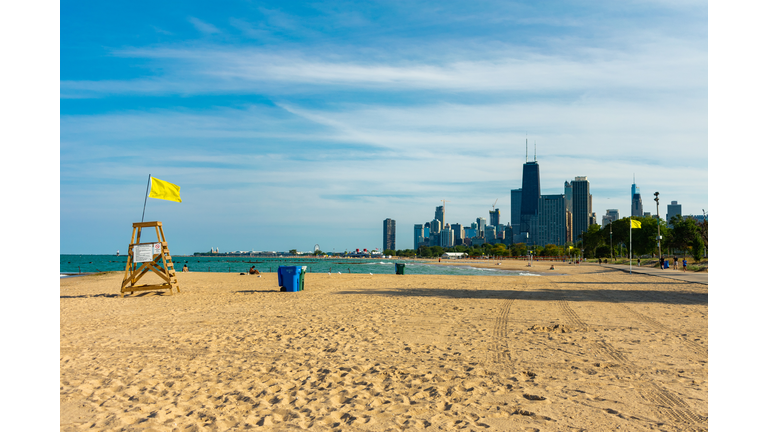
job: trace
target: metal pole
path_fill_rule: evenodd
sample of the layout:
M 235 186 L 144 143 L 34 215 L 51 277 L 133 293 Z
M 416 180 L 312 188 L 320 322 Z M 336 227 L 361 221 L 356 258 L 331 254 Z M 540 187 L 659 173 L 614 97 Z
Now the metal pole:
M 655 192 L 654 194 L 657 207 L 657 239 L 659 254 L 659 259 L 661 260 L 662 257 L 661 252 L 661 247 L 660 243 L 661 239 L 660 230 L 660 225 L 659 204 L 659 192 Z M 660 260 L 660 265 L 661 265 L 661 261 Z
M 146 205 L 149 187 L 151 180 L 151 173 L 148 177 L 148 180 L 147 189 L 145 193 L 145 199 L 144 206 L 142 214 L 142 218 L 141 222 L 143 223 L 144 216 Z

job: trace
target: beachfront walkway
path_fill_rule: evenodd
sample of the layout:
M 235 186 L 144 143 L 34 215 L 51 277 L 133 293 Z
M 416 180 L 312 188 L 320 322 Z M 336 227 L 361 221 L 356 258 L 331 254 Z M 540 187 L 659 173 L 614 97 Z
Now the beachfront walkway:
M 633 265 L 631 269 L 632 273 L 635 273 L 672 279 L 688 282 L 708 285 L 708 272 L 698 272 L 667 269 L 663 270 L 656 268 L 650 268 L 642 266 L 637 266 Z M 630 272 L 630 265 L 608 264 L 590 264 L 588 265 L 592 265 L 611 268 L 627 272 Z

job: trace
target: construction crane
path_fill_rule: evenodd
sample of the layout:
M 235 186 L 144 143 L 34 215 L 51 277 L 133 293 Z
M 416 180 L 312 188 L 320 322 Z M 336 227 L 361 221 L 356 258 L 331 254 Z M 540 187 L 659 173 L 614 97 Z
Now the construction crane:
M 495 210 L 495 206 L 498 201 L 498 198 L 497 198 L 492 207 L 493 210 Z

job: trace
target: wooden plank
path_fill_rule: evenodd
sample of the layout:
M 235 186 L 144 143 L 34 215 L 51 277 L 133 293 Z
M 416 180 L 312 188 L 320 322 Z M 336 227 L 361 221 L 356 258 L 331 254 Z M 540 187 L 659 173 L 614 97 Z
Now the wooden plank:
M 158 270 L 158 267 L 154 266 L 150 266 L 149 268 L 156 274 L 167 282 L 171 281 L 170 280 L 170 276 L 165 273 Z
M 136 228 L 144 228 L 149 227 L 162 226 L 162 222 L 158 221 L 148 221 L 150 222 L 145 222 L 133 223 L 133 227 Z
M 127 287 L 122 291 L 123 293 L 128 292 L 140 291 L 157 290 L 163 290 L 168 289 L 172 291 L 172 287 L 168 284 L 163 284 L 161 285 L 146 285 Z

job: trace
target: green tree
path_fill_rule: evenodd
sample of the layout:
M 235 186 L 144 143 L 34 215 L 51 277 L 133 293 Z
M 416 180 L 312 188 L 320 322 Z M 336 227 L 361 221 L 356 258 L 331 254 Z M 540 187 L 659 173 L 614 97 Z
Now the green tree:
M 611 254 L 610 247 L 609 245 L 601 245 L 596 248 L 595 253 L 595 257 L 598 258 L 610 258 Z
M 693 240 L 691 245 L 692 249 L 692 255 L 696 261 L 700 261 L 703 257 L 705 249 L 705 244 L 701 236 L 697 234 Z
M 297 253 L 297 249 L 292 249 L 288 251 L 290 252 L 289 253 L 292 255 L 296 255 Z
M 600 226 L 595 224 L 589 226 L 587 231 L 582 233 L 582 242 L 585 256 L 591 258 L 595 258 L 595 252 L 597 247 L 603 245 L 604 241 Z
M 383 255 L 385 255 L 398 256 L 397 251 L 391 249 L 387 249 L 383 251 Z
M 324 255 L 324 252 L 319 249 L 314 251 L 313 255 L 316 256 Z
M 539 254 L 541 256 L 561 256 L 562 254 L 562 248 L 556 245 L 552 244 L 546 244 Z
M 523 256 L 527 255 L 527 247 L 526 243 L 518 243 L 513 245 L 510 249 L 512 256 Z
M 490 255 L 495 256 L 506 256 L 508 252 L 508 251 L 506 247 L 503 243 L 498 243 L 494 245 L 493 244 L 490 250 Z
M 669 220 L 673 227 L 670 233 L 670 238 L 668 244 L 670 246 L 674 249 L 683 251 L 685 256 L 685 254 L 695 241 L 697 242 L 701 241 L 701 247 L 703 252 L 703 241 L 700 234 L 700 228 L 694 219 L 688 218 L 684 219 L 680 215 L 676 215 Z

